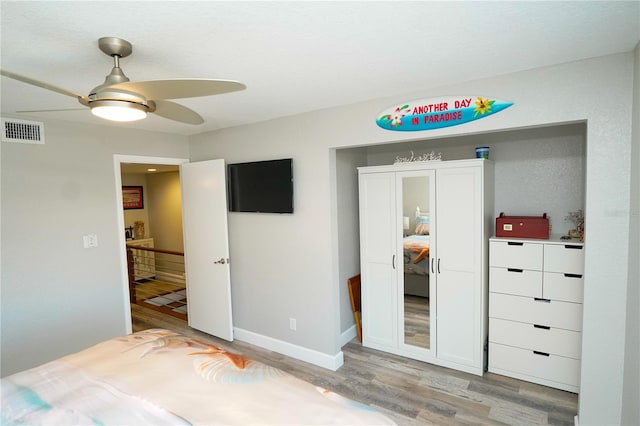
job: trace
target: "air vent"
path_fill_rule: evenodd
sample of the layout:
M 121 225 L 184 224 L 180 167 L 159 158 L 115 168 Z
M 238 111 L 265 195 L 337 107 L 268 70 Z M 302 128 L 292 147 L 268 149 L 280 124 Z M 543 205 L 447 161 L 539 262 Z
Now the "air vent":
M 9 142 L 33 144 L 44 144 L 44 123 L 38 122 L 15 119 L 8 119 L 2 118 L 2 142 Z

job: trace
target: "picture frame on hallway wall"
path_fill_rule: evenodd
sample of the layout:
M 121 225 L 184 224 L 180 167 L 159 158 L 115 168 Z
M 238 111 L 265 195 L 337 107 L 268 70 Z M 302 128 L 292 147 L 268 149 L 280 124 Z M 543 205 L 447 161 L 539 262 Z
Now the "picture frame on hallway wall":
M 144 209 L 143 194 L 143 186 L 122 186 L 122 192 L 123 208 L 124 210 L 133 209 Z

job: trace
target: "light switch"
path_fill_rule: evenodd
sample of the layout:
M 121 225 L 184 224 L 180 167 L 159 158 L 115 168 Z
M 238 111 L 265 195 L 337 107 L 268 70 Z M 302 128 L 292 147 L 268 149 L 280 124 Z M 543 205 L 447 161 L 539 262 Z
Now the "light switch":
M 83 240 L 84 248 L 90 248 L 97 247 L 98 245 L 98 241 L 97 234 L 88 234 L 90 235 L 85 235 L 83 236 Z

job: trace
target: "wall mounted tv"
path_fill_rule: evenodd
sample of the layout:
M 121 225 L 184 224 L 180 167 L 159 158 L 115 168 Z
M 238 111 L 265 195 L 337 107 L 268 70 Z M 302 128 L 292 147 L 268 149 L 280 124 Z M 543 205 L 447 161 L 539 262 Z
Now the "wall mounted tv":
M 293 182 L 292 159 L 280 159 L 276 160 L 228 164 L 227 169 L 227 184 L 229 207 L 229 211 L 234 212 L 286 213 L 293 213 Z

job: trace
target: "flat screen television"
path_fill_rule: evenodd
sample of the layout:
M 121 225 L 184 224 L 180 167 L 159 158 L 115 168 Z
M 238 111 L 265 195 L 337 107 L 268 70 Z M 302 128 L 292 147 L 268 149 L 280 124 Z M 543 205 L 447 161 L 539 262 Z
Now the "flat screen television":
M 229 211 L 234 212 L 286 213 L 293 213 L 293 181 L 292 158 L 275 160 L 228 164 L 227 169 L 227 186 Z

